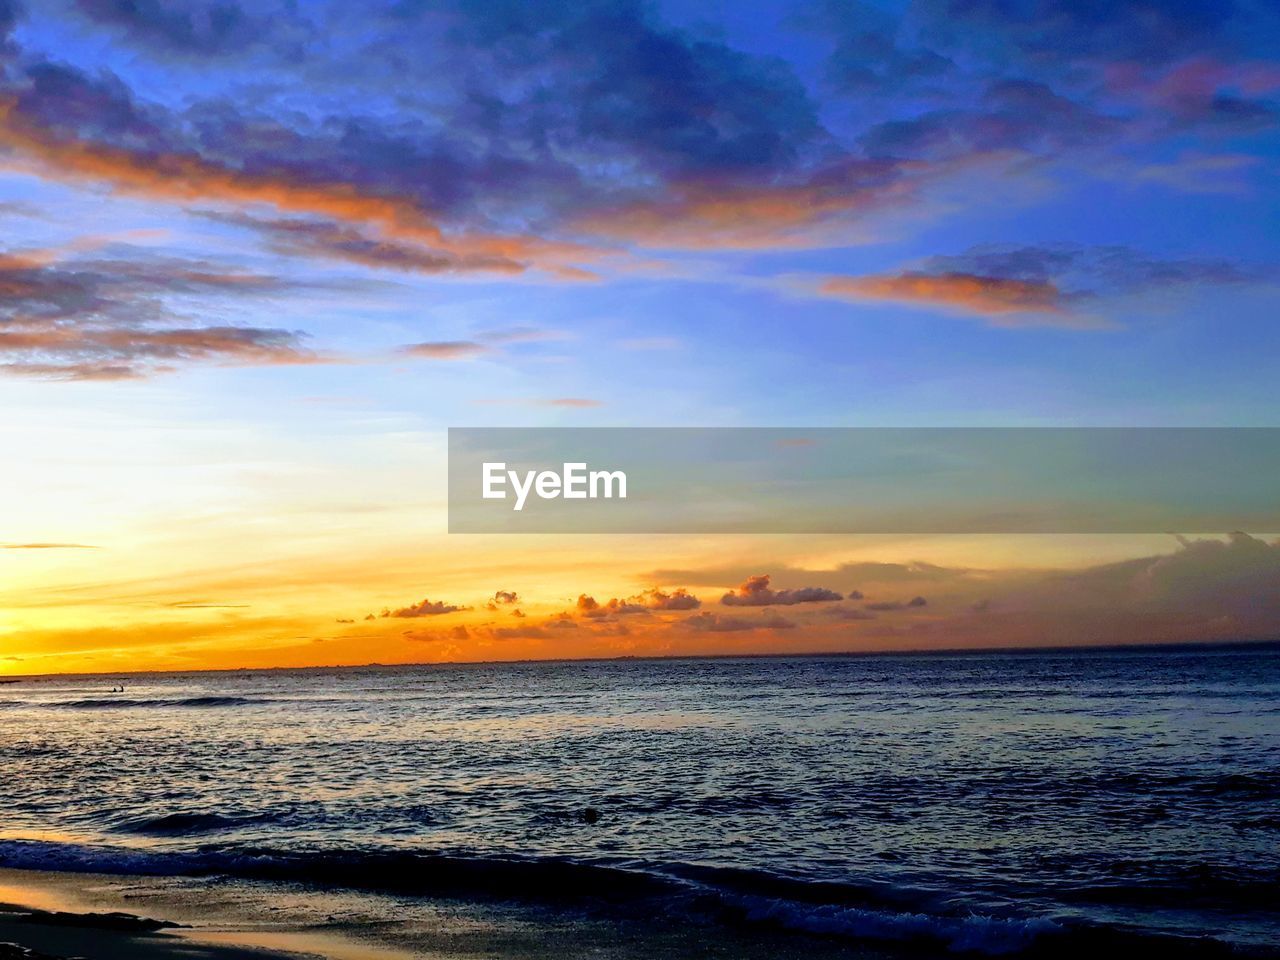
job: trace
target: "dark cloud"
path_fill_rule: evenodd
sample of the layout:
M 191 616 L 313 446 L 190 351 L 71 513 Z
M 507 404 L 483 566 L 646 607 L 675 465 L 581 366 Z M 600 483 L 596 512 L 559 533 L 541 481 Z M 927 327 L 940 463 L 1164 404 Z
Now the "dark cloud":
M 648 6 L 633 0 L 593 0 L 572 4 L 521 5 L 464 0 L 450 3 L 397 3 L 395 13 L 407 37 L 438 23 L 472 66 L 469 120 L 490 134 L 516 126 L 525 139 L 538 144 L 572 144 L 596 160 L 621 155 L 652 173 L 675 179 L 757 170 L 775 173 L 825 145 L 829 139 L 802 84 L 784 61 L 746 54 L 719 42 L 698 38 L 658 21 Z
M 296 85 L 263 83 L 255 109 L 221 100 L 194 101 L 181 112 L 142 102 L 116 77 L 34 59 L 12 89 L 9 141 L 47 165 L 75 165 L 75 175 L 97 177 L 148 194 L 247 202 L 255 191 L 284 209 L 324 215 L 338 203 L 298 203 L 306 189 L 343 190 L 401 206 L 406 215 L 448 220 L 457 228 L 530 228 L 627 195 L 647 199 L 670 183 L 773 183 L 782 171 L 801 171 L 832 152 L 832 145 L 803 86 L 784 62 L 747 54 L 662 24 L 645 5 L 624 0 L 513 10 L 509 4 L 450 3 L 367 8 L 362 14 L 363 31 L 378 38 L 377 56 L 336 43 L 306 61 L 311 81 L 329 77 L 346 86 L 349 113 L 311 120 L 291 105 Z M 212 54 L 270 36 L 277 26 L 233 3 L 169 4 L 159 0 L 81 0 L 82 12 L 164 55 L 177 49 Z M 378 238 L 277 224 L 278 242 L 315 253 L 400 269 L 453 270 L 455 260 L 378 242 Z M 361 106 L 386 95 L 386 63 L 402 65 L 397 84 L 431 90 L 431 110 L 416 115 L 407 101 L 395 119 Z M 471 249 L 490 269 L 519 270 L 519 256 Z M 350 195 L 347 222 L 386 225 L 395 217 L 358 209 Z M 107 159 L 67 153 L 71 143 L 124 152 Z
M 419 602 L 399 609 L 383 611 L 380 617 L 408 619 L 437 616 L 465 610 L 470 608 L 441 601 L 432 602 L 427 598 Z
M 285 291 L 290 286 L 270 276 L 225 270 L 206 262 L 138 255 L 134 258 L 79 258 L 52 250 L 0 253 L 0 368 L 8 373 L 51 379 L 104 380 L 135 378 L 196 362 L 231 364 L 290 364 L 316 362 L 322 358 L 303 347 L 301 335 L 289 330 L 219 325 L 198 326 L 174 312 L 169 303 L 185 297 L 250 297 Z
M 734 248 L 848 244 L 854 223 L 920 202 L 936 182 L 971 169 L 975 159 L 1017 170 L 1029 158 L 1054 161 L 1093 150 L 1166 144 L 1198 127 L 1244 132 L 1275 124 L 1280 77 L 1264 38 L 1274 35 L 1275 5 L 1201 2 L 1067 3 L 1063 0 L 928 0 L 888 13 L 863 4 L 828 3 L 804 18 L 831 48 L 823 104 L 791 64 L 664 21 L 657 6 L 636 0 L 527 4 L 473 0 L 375 0 L 361 5 L 223 0 L 71 0 L 82 21 L 131 46 L 145 75 L 185 82 L 192 57 L 233 70 L 257 56 L 240 92 L 163 98 L 133 90 L 110 72 L 81 70 L 37 49 L 8 53 L 0 100 L 0 133 L 14 162 L 52 178 L 106 185 L 117 192 L 191 206 L 252 209 L 255 217 L 239 221 L 278 253 L 342 261 L 359 267 L 434 275 L 478 272 L 598 280 L 619 247 Z M 0 36 L 18 16 L 13 0 L 0 0 Z
M 241 45 L 254 37 L 253 26 L 237 3 L 229 2 L 183 4 L 183 8 L 157 0 L 74 0 L 78 10 L 101 22 L 120 26 L 163 44 L 182 49 L 213 51 Z
M 1138 61 L 1151 64 L 1168 62 L 1210 49 L 1237 51 L 1248 44 L 1248 38 L 1232 30 L 1243 21 L 1267 15 L 1261 5 L 1235 0 L 1128 0 L 1118 3 L 1101 0 L 927 0 L 926 6 L 931 14 L 929 34 L 949 45 L 989 45 L 1000 40 L 1005 45 L 998 51 L 1007 57 L 1035 61 Z
M 1280 633 L 1280 543 L 1269 543 L 1241 532 L 1222 539 L 1180 539 L 1180 547 L 1171 553 L 1099 565 L 1080 570 L 991 573 L 968 598 L 959 612 L 948 614 L 941 606 L 931 624 L 934 632 L 951 642 L 971 646 L 1272 639 Z
M 11 33 L 23 14 L 24 10 L 20 0 L 0 0 L 0 57 L 12 54 L 15 50 L 9 39 Z
M 773 590 L 770 586 L 770 575 L 754 575 L 749 577 L 735 590 L 722 596 L 721 603 L 730 606 L 751 606 L 792 605 L 815 602 L 840 601 L 844 595 L 828 589 L 819 587 L 806 587 L 788 590 Z
M 864 604 L 864 608 L 869 611 L 885 612 L 890 611 L 898 611 L 908 609 L 927 607 L 927 599 L 921 596 L 916 596 L 907 601 L 887 601 L 871 602 Z
M 1092 148 L 1152 145 L 1193 131 L 1242 133 L 1274 127 L 1280 115 L 1276 100 L 1280 85 L 1275 46 L 1267 41 L 1280 29 L 1280 8 L 1247 0 L 1114 3 L 1055 0 L 924 0 L 891 12 L 865 3 L 818 3 L 798 20 L 832 44 L 827 73 L 830 82 L 847 100 L 847 109 L 874 125 L 857 140 L 871 155 L 938 160 L 1008 151 L 1055 159 Z
M 505 606 L 512 606 L 518 603 L 520 599 L 519 595 L 514 591 L 498 590 L 486 604 L 486 608 L 492 611 L 496 611 Z
M 204 57 L 239 54 L 260 44 L 270 43 L 281 51 L 296 52 L 303 33 L 301 20 L 296 17 L 293 4 L 259 0 L 250 8 L 235 0 L 74 0 L 75 9 L 85 17 L 114 31 L 123 39 L 141 47 L 167 53 Z
M 958 70 L 954 60 L 924 46 L 911 47 L 900 45 L 890 29 L 859 29 L 855 27 L 839 39 L 835 49 L 830 56 L 828 72 L 830 78 L 837 86 L 860 94 L 881 92 L 893 86 L 901 89 L 923 81 L 931 83 L 948 78 Z
M 862 136 L 861 143 L 872 155 L 936 160 L 949 160 L 1002 151 L 1015 151 L 1053 156 L 1074 148 L 1106 143 L 1113 139 L 1121 122 L 1058 93 L 1042 82 L 1023 79 L 1003 79 L 990 83 L 975 108 L 935 110 L 914 118 L 894 120 L 875 125 Z

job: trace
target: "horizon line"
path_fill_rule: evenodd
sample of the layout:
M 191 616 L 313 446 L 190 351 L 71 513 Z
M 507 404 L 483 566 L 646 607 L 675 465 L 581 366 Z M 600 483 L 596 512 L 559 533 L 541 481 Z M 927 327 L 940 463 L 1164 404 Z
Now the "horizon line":
M 621 655 L 608 657 L 560 657 L 481 660 L 382 662 L 374 661 L 362 664 L 322 664 L 303 666 L 232 667 L 111 671 L 78 671 L 0 675 L 0 684 L 64 677 L 132 677 L 136 676 L 270 672 L 331 671 L 446 667 L 509 666 L 536 664 L 574 664 L 658 661 L 769 659 L 836 659 L 866 657 L 911 657 L 981 655 L 1026 655 L 1061 653 L 1099 654 L 1120 652 L 1203 651 L 1280 647 L 1280 637 L 1252 639 L 1169 641 L 1140 641 L 1112 644 L 1092 644 L 1001 647 L 951 647 L 926 650 L 894 648 L 874 650 L 682 654 Z

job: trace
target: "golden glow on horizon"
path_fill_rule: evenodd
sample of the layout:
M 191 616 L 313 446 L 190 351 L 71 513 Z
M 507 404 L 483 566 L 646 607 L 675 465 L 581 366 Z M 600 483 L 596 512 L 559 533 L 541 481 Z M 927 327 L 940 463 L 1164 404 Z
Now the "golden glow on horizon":
M 218 413 L 191 396 L 153 383 L 120 389 L 82 384 L 53 393 L 41 385 L 1 382 L 0 444 L 15 454 L 0 478 L 0 502 L 11 504 L 0 538 L 0 673 L 89 672 L 635 655 L 824 651 L 1227 636 L 1242 623 L 1222 615 L 1208 622 L 1156 611 L 1108 619 L 1076 596 L 1070 577 L 1046 588 L 1033 570 L 1091 570 L 1107 603 L 1117 604 L 1106 564 L 1180 549 L 1168 537 L 452 536 L 445 533 L 444 432 L 396 429 L 365 435 L 365 410 L 345 433 L 341 415 L 296 404 L 307 429 L 293 424 L 287 401 L 270 423 Z M 844 602 L 724 606 L 720 596 L 759 575 L 772 575 L 774 589 L 819 588 L 857 597 Z M 687 589 L 702 600 L 699 609 L 575 610 L 579 596 L 624 601 L 654 588 Z M 436 616 L 379 616 L 425 600 L 454 609 Z M 519 593 L 519 604 L 486 608 L 498 590 Z M 1012 598 L 993 615 L 986 603 L 993 595 Z M 110 388 L 113 404 L 96 405 L 94 395 Z M 915 595 L 928 598 L 925 606 L 905 607 Z M 1058 615 L 1064 599 L 1080 608 Z

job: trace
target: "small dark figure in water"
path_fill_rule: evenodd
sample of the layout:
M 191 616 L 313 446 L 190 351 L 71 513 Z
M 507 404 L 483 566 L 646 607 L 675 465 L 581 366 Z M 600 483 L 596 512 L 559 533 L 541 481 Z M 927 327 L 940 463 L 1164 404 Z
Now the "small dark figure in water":
M 582 821 L 588 824 L 594 824 L 599 821 L 601 814 L 596 808 L 588 807 L 583 810 L 581 814 Z

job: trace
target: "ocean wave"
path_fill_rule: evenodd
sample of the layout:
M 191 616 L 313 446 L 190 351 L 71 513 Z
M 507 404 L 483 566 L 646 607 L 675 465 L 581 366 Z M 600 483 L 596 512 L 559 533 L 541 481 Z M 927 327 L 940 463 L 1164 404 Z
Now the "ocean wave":
M 64 708 L 89 710 L 97 709 L 158 708 L 213 708 L 243 706 L 273 702 L 267 699 L 232 696 L 200 696 L 183 698 L 152 698 L 148 699 L 115 697 L 89 698 L 63 701 L 52 701 L 38 705 Z
M 250 880 L 295 882 L 380 893 L 598 906 L 651 920 L 656 917 L 766 927 L 776 931 L 983 955 L 1076 956 L 1084 950 L 1155 950 L 1168 957 L 1280 956 L 1276 953 L 1238 952 L 1234 945 L 1208 938 L 1186 938 L 1052 916 L 985 913 L 956 906 L 953 900 L 933 892 L 897 889 L 887 885 L 814 882 L 756 871 L 682 865 L 663 870 L 552 858 L 489 857 L 430 852 L 290 851 L 263 848 L 203 847 L 183 852 L 21 840 L 0 841 L 0 864 L 10 868 L 158 876 L 222 876 Z
M 208 813 L 172 813 L 151 817 L 144 817 L 115 824 L 111 829 L 119 833 L 158 837 L 169 836 L 183 836 L 224 831 L 270 821 L 271 817 L 260 815 L 233 816 Z

